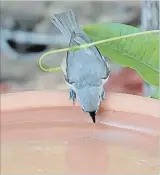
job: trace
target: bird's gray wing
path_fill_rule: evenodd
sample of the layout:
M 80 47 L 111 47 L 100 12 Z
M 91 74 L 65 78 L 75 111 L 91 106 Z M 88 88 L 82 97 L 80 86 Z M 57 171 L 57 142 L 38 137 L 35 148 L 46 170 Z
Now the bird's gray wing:
M 104 58 L 100 53 L 98 49 L 94 46 L 91 46 L 91 47 L 74 51 L 69 51 L 67 55 L 66 62 L 66 76 L 70 82 L 70 83 L 73 82 L 77 81 L 77 79 L 81 79 L 83 77 L 88 76 L 92 76 L 87 78 L 95 78 L 102 79 L 106 80 L 109 75 L 109 67 L 107 62 Z M 80 33 L 73 33 L 72 37 L 70 41 L 70 46 L 73 46 L 83 44 L 90 43 L 90 40 Z

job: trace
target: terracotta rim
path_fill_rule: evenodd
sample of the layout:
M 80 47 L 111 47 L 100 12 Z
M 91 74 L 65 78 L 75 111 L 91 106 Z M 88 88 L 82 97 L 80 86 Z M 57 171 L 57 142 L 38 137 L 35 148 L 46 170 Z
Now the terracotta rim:
M 35 91 L 25 91 L 27 92 L 22 92 L 5 94 L 1 95 L 1 112 L 14 111 L 26 109 L 42 108 L 57 107 L 62 106 L 67 107 L 71 107 L 73 106 L 71 101 L 69 101 L 68 96 L 68 92 L 66 91 Z M 103 104 L 102 103 L 104 110 L 108 110 L 126 112 L 152 116 L 158 118 L 160 118 L 160 107 L 159 109 L 160 104 L 160 100 L 153 99 L 139 96 L 135 95 L 126 94 L 118 93 L 107 93 L 107 97 Z M 61 100 L 54 100 L 59 98 L 60 96 Z M 78 102 L 77 104 L 76 102 L 75 106 L 79 106 Z
M 83 114 L 80 107 L 78 103 L 76 103 L 74 108 L 72 102 L 72 101 L 68 99 L 68 91 L 27 91 L 25 92 L 14 93 L 6 94 L 2 95 L 1 100 L 1 118 L 3 130 L 4 137 L 11 139 L 19 137 L 19 130 L 24 127 L 27 128 L 25 137 L 29 138 L 33 137 L 27 132 L 32 132 L 33 130 L 27 130 L 32 126 L 37 127 L 44 131 L 46 124 L 51 122 L 51 125 L 56 125 L 60 126 L 67 125 L 73 126 L 73 129 L 78 123 L 78 127 L 87 127 L 89 128 L 93 126 L 91 121 L 87 114 Z M 107 93 L 106 99 L 103 103 L 99 113 L 99 117 L 97 117 L 97 129 L 101 127 L 102 131 L 105 127 L 110 127 L 115 129 L 126 130 L 132 131 L 138 133 L 157 136 L 159 137 L 160 131 L 160 124 L 159 126 L 160 118 L 160 110 L 159 108 L 160 104 L 160 100 L 157 100 L 134 95 L 117 93 Z M 43 138 L 51 138 L 52 134 L 48 136 L 48 130 L 44 132 Z M 34 130 L 33 138 L 34 137 L 36 140 L 39 134 Z M 40 139 L 42 139 L 42 135 L 40 135 Z M 59 116 L 57 118 L 57 111 Z M 49 129 L 54 129 L 54 127 Z

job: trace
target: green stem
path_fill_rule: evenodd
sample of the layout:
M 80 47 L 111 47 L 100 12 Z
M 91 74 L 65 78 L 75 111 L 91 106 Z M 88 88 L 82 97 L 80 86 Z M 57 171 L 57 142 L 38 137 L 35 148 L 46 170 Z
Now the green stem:
M 42 55 L 39 60 L 39 65 L 42 70 L 46 72 L 56 72 L 61 71 L 61 67 L 49 68 L 45 68 L 42 64 L 42 60 L 43 60 L 45 56 L 47 56 L 51 54 L 63 52 L 66 52 L 71 50 L 75 50 L 79 49 L 77 50 L 84 48 L 86 48 L 96 45 L 108 42 L 110 42 L 126 38 L 142 35 L 150 33 L 156 33 L 160 32 L 160 30 L 154 30 L 150 31 L 146 31 L 132 34 L 116 37 L 108 39 L 106 39 L 94 42 L 87 44 L 83 44 L 79 46 L 77 46 L 61 49 L 49 51 Z

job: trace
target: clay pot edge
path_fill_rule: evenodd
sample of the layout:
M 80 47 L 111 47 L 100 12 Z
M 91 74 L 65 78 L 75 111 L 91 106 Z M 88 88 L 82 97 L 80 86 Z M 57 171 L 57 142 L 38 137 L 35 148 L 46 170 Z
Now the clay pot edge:
M 40 107 L 43 108 L 55 107 L 59 106 L 72 107 L 73 105 L 71 100 L 69 100 L 68 95 L 68 91 L 51 91 L 45 90 L 47 91 L 29 91 L 14 93 L 5 94 L 1 95 L 1 112 L 13 111 L 17 110 L 26 109 L 32 108 L 31 109 Z M 160 118 L 160 100 L 158 100 L 129 94 L 115 93 L 110 92 L 106 94 L 106 99 L 103 101 L 102 106 L 104 110 L 121 111 L 131 113 L 135 113 L 145 115 L 149 115 L 158 118 Z M 76 102 L 75 106 L 79 106 L 78 102 L 77 104 Z

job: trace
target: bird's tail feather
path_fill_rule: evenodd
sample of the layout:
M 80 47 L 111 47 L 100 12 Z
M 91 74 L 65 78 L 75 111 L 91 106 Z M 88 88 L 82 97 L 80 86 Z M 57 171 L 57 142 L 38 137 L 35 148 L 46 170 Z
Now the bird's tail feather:
M 72 32 L 76 29 L 78 25 L 74 12 L 71 10 L 67 10 L 69 11 L 58 14 L 53 15 L 52 22 L 62 33 L 64 35 L 69 38 L 71 38 L 71 36 Z

